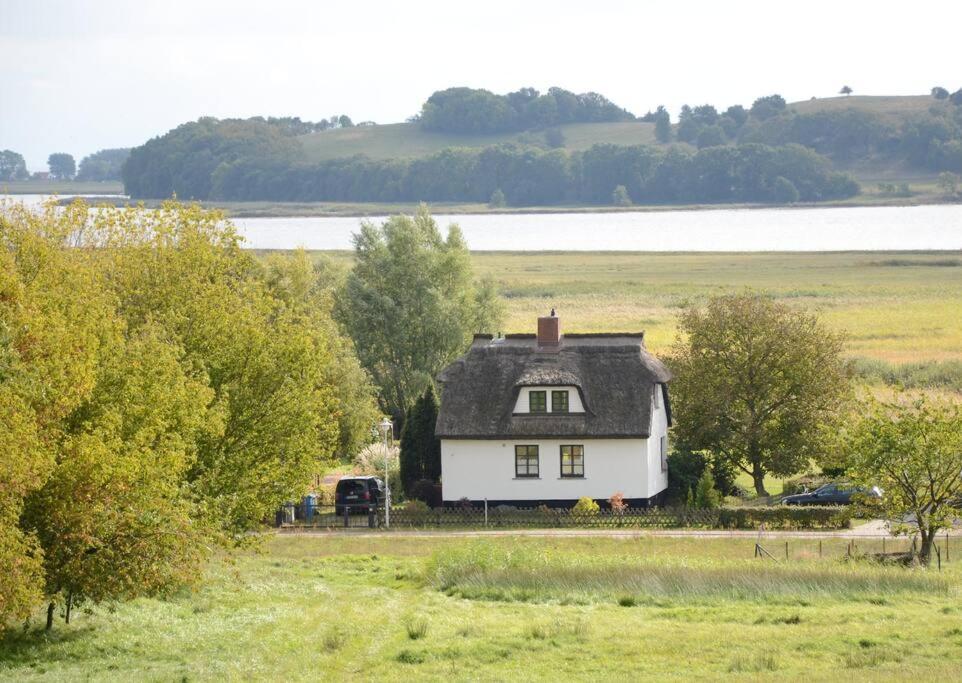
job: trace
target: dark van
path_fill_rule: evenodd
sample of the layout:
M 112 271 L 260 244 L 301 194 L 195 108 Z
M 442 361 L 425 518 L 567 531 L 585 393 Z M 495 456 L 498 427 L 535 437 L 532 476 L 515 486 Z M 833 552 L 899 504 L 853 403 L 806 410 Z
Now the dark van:
M 335 494 L 335 515 L 343 515 L 349 506 L 351 515 L 358 514 L 366 514 L 384 500 L 384 483 L 380 478 L 372 476 L 353 476 L 341 478 L 336 485 Z

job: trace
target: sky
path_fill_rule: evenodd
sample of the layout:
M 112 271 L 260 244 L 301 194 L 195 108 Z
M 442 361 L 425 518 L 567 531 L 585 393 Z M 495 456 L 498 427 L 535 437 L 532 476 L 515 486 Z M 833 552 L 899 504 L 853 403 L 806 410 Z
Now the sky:
M 400 122 L 417 112 L 432 91 L 461 84 L 502 93 L 529 86 L 544 90 L 555 85 L 577 92 L 596 91 L 638 115 L 663 103 L 674 114 L 682 104 L 748 105 L 758 96 L 778 92 L 790 101 L 834 95 L 846 83 L 858 94 L 924 94 L 937 84 L 954 91 L 962 86 L 959 28 L 962 23 L 962 1 L 859 1 L 855 0 L 630 2 L 580 1 L 386 2 L 262 1 L 0 0 L 0 148 L 23 153 L 30 171 L 44 170 L 50 152 L 69 152 L 79 159 L 101 148 L 135 146 L 197 117 L 299 116 L 310 121 L 346 112 L 354 121 Z

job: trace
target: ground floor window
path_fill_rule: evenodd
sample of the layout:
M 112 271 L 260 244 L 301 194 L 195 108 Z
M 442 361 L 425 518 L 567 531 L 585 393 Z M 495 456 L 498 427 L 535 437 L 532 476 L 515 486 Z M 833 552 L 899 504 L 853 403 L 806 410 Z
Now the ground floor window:
M 563 445 L 561 448 L 561 476 L 567 478 L 579 478 L 584 477 L 584 451 L 582 445 Z
M 539 475 L 539 454 L 537 445 L 517 445 L 515 448 L 515 476 L 519 478 L 537 478 Z

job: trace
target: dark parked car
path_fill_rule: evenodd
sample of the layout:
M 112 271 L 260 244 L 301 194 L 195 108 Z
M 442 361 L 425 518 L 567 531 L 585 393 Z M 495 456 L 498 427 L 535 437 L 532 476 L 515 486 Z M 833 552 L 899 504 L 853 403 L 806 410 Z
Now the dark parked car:
M 380 478 L 372 476 L 355 476 L 341 478 L 336 485 L 335 494 L 335 513 L 342 516 L 349 506 L 351 514 L 367 514 L 371 508 L 375 507 L 384 499 L 384 483 Z
M 862 494 L 869 498 L 881 498 L 881 492 L 876 486 L 869 489 L 858 487 L 845 483 L 829 483 L 813 491 L 787 496 L 781 502 L 787 505 L 846 505 L 851 503 L 857 494 Z

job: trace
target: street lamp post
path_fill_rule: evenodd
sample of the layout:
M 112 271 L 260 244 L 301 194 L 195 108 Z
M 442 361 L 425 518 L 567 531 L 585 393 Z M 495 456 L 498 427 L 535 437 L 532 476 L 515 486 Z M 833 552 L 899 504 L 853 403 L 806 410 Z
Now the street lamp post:
M 390 510 L 391 498 L 389 478 L 389 454 L 388 437 L 390 433 L 393 437 L 393 422 L 385 417 L 379 425 L 383 438 L 384 449 L 385 485 L 385 527 L 390 528 Z

